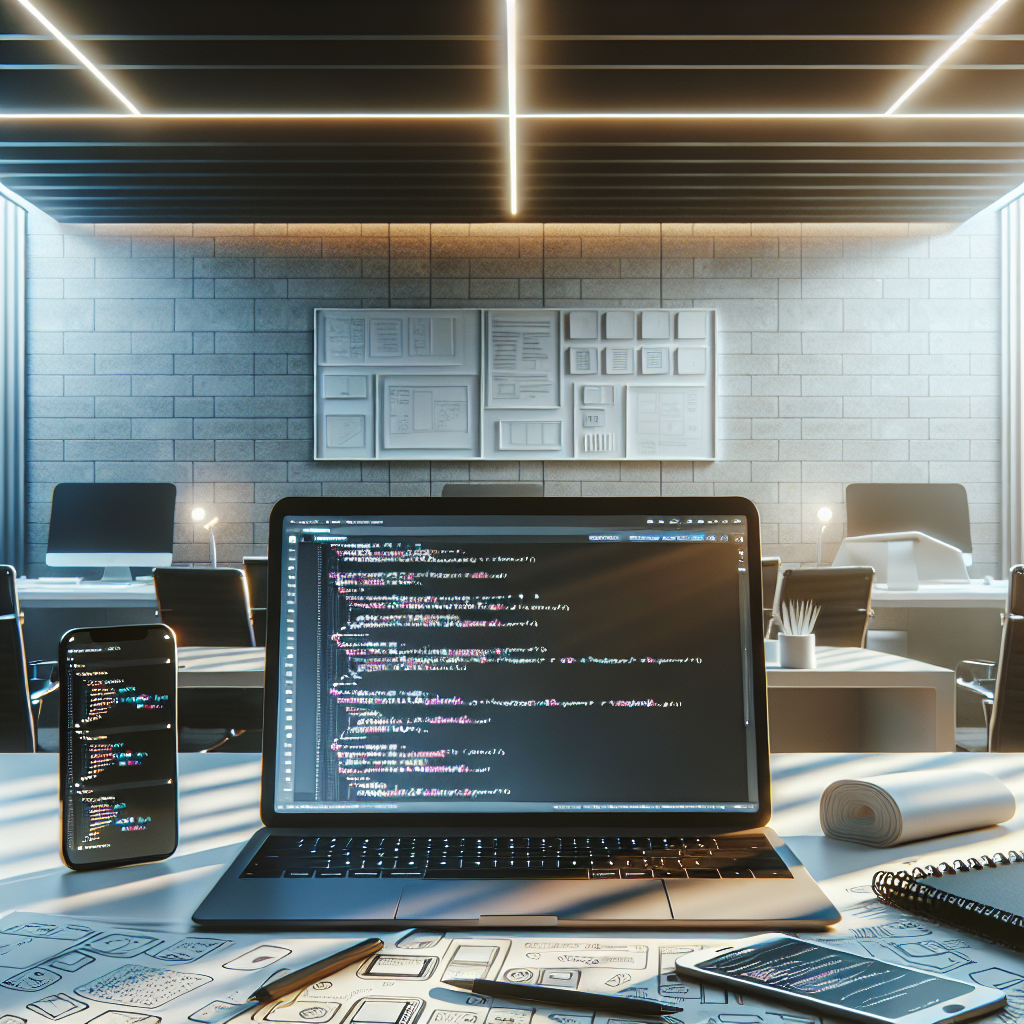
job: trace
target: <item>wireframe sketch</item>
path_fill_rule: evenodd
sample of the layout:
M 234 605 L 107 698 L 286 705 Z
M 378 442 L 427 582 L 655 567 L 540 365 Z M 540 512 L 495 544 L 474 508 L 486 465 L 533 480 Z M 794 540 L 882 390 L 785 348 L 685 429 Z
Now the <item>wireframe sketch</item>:
M 369 353 L 371 359 L 400 359 L 403 354 L 403 324 L 402 319 L 395 317 L 383 317 L 375 316 L 370 319 L 370 340 Z
M 558 384 L 559 380 L 558 324 L 556 312 L 522 310 L 494 312 L 489 315 L 486 339 L 486 356 L 487 374 L 486 405 L 496 408 L 556 408 L 559 404 Z
M 201 937 L 181 939 L 162 949 L 148 952 L 146 955 L 160 961 L 170 963 L 188 963 L 199 959 L 208 953 L 230 944 L 227 940 Z
M 189 974 L 165 968 L 156 968 L 135 964 L 122 966 L 111 972 L 75 989 L 76 994 L 99 1001 L 120 1004 L 132 1007 L 155 1008 L 211 982 L 213 978 L 207 975 Z
M 331 373 L 325 373 L 323 377 L 323 398 L 328 399 L 365 399 L 369 395 L 367 375 L 347 375 Z
M 587 375 L 599 373 L 599 349 L 595 346 L 571 346 L 568 351 L 569 373 L 575 375 Z
M 262 969 L 273 964 L 292 953 L 291 949 L 282 946 L 268 945 L 261 945 L 247 951 L 223 964 L 225 968 L 238 971 L 249 971 Z
M 322 364 L 328 365 L 359 364 L 366 362 L 367 352 L 367 322 L 365 317 L 350 317 L 340 313 L 328 313 L 324 317 L 324 330 L 321 357 Z
M 88 1008 L 88 1003 L 63 993 L 51 995 L 29 1004 L 27 1008 L 49 1019 L 58 1020 L 79 1012 Z
M 499 420 L 499 449 L 512 451 L 537 450 L 559 451 L 563 443 L 563 423 L 559 420 Z
M 66 953 L 53 959 L 49 962 L 51 966 L 62 971 L 73 972 L 80 970 L 89 965 L 95 962 L 96 958 L 85 953 L 80 950 L 71 950 Z
M 684 458 L 694 443 L 701 441 L 704 433 L 703 389 L 680 386 L 636 387 L 629 385 L 627 389 L 627 452 L 633 456 Z
M 470 378 L 453 376 L 424 377 L 415 378 L 386 377 L 383 381 L 383 403 L 384 446 L 389 449 L 473 449 L 476 443 L 478 417 L 473 398 L 475 391 Z
M 345 416 L 328 414 L 325 418 L 326 436 L 326 445 L 331 448 L 362 448 L 365 444 L 365 432 L 366 417 L 361 415 L 353 415 Z
M 135 934 L 111 933 L 89 941 L 84 948 L 112 957 L 131 957 L 154 946 L 159 940 L 149 936 Z
M 40 967 L 36 967 L 21 972 L 0 982 L 3 987 L 22 992 L 38 992 L 59 981 L 61 976 L 52 970 Z

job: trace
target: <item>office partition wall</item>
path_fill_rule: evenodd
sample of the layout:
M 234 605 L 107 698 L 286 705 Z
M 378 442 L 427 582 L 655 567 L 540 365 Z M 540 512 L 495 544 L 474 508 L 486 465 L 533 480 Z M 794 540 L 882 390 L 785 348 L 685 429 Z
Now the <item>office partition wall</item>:
M 20 571 L 24 569 L 26 488 L 25 481 L 25 326 L 25 210 L 0 196 L 0 474 L 0 563 L 10 564 Z

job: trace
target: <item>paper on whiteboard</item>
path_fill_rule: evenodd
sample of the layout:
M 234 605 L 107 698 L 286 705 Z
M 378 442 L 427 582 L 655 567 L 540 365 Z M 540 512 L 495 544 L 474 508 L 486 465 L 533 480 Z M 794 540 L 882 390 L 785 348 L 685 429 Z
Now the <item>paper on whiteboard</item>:
M 627 389 L 628 424 L 627 429 L 627 453 L 631 456 L 648 456 L 685 457 L 688 448 L 703 438 L 704 398 L 703 389 L 696 387 L 674 386 L 648 387 L 629 385 Z
M 559 378 L 558 329 L 557 314 L 538 311 L 504 311 L 489 315 L 487 337 L 487 406 L 499 408 L 555 408 L 559 405 L 558 382 Z
M 322 360 L 325 365 L 354 364 L 365 363 L 367 354 L 366 321 L 365 317 L 349 317 L 329 313 L 324 316 L 324 336 Z
M 473 449 L 477 428 L 477 416 L 474 379 L 460 376 L 424 376 L 413 378 L 384 377 L 383 396 L 384 446 L 390 449 L 425 448 Z

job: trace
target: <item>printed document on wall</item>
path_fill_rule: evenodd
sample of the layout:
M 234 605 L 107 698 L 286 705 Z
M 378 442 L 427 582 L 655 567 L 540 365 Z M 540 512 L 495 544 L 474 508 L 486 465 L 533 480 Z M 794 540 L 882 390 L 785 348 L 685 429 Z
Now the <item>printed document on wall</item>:
M 511 310 L 487 313 L 486 352 L 487 360 L 486 403 L 491 408 L 557 408 L 559 404 L 558 311 Z

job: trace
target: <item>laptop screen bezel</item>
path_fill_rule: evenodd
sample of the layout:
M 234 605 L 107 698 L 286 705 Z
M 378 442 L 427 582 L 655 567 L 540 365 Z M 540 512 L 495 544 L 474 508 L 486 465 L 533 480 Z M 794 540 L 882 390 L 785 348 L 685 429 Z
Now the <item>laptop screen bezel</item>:
M 270 518 L 263 751 L 260 812 L 267 827 L 415 831 L 499 829 L 584 830 L 595 827 L 628 833 L 652 830 L 689 834 L 733 831 L 764 826 L 771 816 L 766 679 L 763 643 L 751 643 L 758 809 L 752 811 L 718 811 L 533 813 L 415 812 L 278 812 L 275 808 L 279 690 L 283 525 L 285 517 L 392 515 L 572 515 L 619 516 L 630 515 L 699 516 L 722 515 L 747 517 L 747 557 L 752 639 L 763 636 L 759 517 L 754 503 L 742 497 L 684 498 L 409 498 L 366 497 L 338 498 L 285 498 L 275 503 Z

